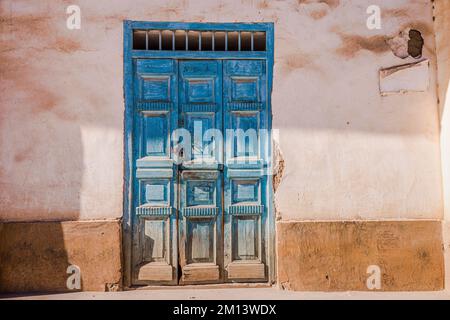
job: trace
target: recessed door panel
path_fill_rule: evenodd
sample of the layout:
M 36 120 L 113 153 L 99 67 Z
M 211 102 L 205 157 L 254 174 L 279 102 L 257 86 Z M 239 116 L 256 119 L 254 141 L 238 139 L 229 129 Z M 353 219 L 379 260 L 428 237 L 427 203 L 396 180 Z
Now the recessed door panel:
M 185 143 L 183 154 L 181 169 L 209 169 L 218 170 L 222 161 L 223 147 L 222 140 L 222 61 L 214 60 L 192 60 L 190 61 L 180 61 L 179 67 L 180 79 L 180 103 L 182 107 L 180 115 L 180 127 L 185 129 L 189 132 L 190 146 L 187 151 Z
M 223 257 L 222 236 L 222 187 L 221 173 L 218 171 L 206 170 L 183 170 L 180 176 L 180 212 L 182 215 L 179 220 L 180 240 L 180 266 L 182 274 L 180 281 L 181 284 L 199 283 L 216 283 L 222 280 Z

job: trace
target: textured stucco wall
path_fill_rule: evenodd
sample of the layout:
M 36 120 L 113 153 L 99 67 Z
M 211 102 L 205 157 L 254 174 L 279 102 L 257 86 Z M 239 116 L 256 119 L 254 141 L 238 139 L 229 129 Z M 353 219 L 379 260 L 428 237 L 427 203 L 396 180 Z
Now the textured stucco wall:
M 70 291 L 66 284 L 73 271 L 66 272 L 69 266 L 78 266 L 80 281 L 80 291 L 116 291 L 120 289 L 122 284 L 121 249 L 121 226 L 118 220 L 103 220 L 101 221 L 36 222 L 0 223 L 0 292 L 61 291 Z
M 278 282 L 280 287 L 291 290 L 312 291 L 372 290 L 389 291 L 425 291 L 442 290 L 444 286 L 444 268 L 442 250 L 441 223 L 437 221 L 417 220 L 413 221 L 369 221 L 283 222 L 276 225 L 279 239 L 278 246 Z M 380 287 L 368 289 L 367 282 L 369 277 L 368 266 L 378 265 L 380 272 Z
M 284 220 L 321 219 L 359 219 L 442 218 L 442 201 L 438 115 L 436 91 L 436 65 L 431 0 L 369 0 L 211 1 L 105 1 L 43 1 L 5 0 L 0 2 L 0 91 L 0 220 L 65 220 L 115 218 L 122 215 L 123 124 L 122 19 L 158 21 L 242 22 L 275 21 L 276 38 L 273 101 L 273 126 L 280 129 L 279 144 L 285 160 L 285 170 L 276 195 L 276 207 Z M 381 97 L 379 93 L 378 69 L 417 60 L 396 58 L 385 43 L 384 37 L 397 35 L 404 27 L 416 27 L 425 38 L 424 58 L 431 59 L 429 91 Z M 377 3 L 383 10 L 382 30 L 366 29 L 366 7 Z M 66 30 L 66 7 L 71 4 L 80 5 L 82 17 L 81 30 Z

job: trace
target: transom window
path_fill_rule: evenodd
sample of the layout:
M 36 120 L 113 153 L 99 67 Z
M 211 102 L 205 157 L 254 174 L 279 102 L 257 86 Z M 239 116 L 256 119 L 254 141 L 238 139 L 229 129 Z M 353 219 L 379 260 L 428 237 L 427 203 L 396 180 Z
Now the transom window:
M 133 50 L 178 51 L 266 51 L 266 31 L 216 31 L 174 30 L 159 30 L 133 30 Z

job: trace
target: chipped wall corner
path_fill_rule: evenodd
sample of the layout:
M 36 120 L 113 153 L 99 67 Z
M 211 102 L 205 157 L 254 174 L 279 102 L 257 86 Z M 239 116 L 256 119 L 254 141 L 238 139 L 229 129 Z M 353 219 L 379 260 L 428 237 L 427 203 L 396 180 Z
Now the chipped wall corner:
M 273 199 L 276 219 L 277 221 L 282 219 L 282 214 L 279 210 L 277 204 L 277 200 L 276 193 L 279 187 L 282 182 L 285 169 L 285 160 L 278 140 L 273 139 L 273 144 L 273 167 L 272 178 L 274 198 Z

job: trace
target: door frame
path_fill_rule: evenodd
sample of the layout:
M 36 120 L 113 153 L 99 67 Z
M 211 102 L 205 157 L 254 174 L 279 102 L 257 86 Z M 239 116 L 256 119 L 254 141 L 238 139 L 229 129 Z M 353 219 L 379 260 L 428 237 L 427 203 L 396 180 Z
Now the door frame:
M 134 166 L 133 161 L 134 100 L 133 85 L 133 60 L 139 58 L 205 59 L 261 59 L 266 61 L 267 75 L 267 89 L 268 137 L 269 141 L 268 148 L 269 156 L 267 174 L 271 174 L 273 163 L 272 138 L 272 119 L 271 96 L 273 85 L 274 46 L 274 23 L 194 23 L 172 22 L 151 22 L 124 20 L 123 25 L 123 67 L 124 81 L 123 85 L 125 106 L 124 113 L 124 157 L 123 204 L 122 243 L 123 287 L 132 287 L 132 267 L 131 263 L 132 243 L 132 215 L 134 211 L 132 207 L 133 181 L 132 174 Z M 264 31 L 266 35 L 266 51 L 181 51 L 133 50 L 133 30 L 167 30 L 223 31 L 227 32 L 238 31 L 248 31 L 253 32 Z M 268 186 L 266 192 L 267 199 L 273 200 L 268 202 L 267 228 L 269 229 L 266 247 L 267 248 L 268 282 L 273 284 L 276 280 L 275 215 L 273 199 L 273 189 L 272 180 L 269 176 L 267 180 Z

